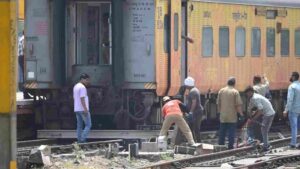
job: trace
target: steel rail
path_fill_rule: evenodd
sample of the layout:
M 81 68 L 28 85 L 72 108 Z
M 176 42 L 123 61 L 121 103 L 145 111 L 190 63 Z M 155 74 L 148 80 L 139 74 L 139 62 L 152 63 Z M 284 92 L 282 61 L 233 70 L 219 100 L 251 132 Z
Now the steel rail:
M 27 147 L 31 147 L 39 145 L 43 145 L 56 144 L 58 140 L 56 139 L 37 139 L 39 140 L 35 140 L 19 141 L 17 143 L 17 147 L 20 148 Z
M 80 143 L 78 143 L 78 146 L 82 149 L 86 149 L 90 147 L 95 148 L 99 146 L 102 146 L 107 144 L 118 143 L 123 141 L 122 139 L 119 139 L 115 140 L 99 141 L 94 142 Z M 74 149 L 74 145 L 72 144 L 70 145 L 63 145 L 55 146 L 51 146 L 51 152 L 58 152 L 63 151 L 63 152 L 72 150 Z
M 269 159 L 265 161 L 261 161 L 253 164 L 245 165 L 237 167 L 234 167 L 234 169 L 245 169 L 243 168 L 252 169 L 257 169 L 276 168 L 282 166 L 284 164 L 293 162 L 298 161 L 300 161 L 300 153 L 296 153 L 298 154 L 287 155 L 285 156 L 281 156 Z
M 121 139 L 117 139 L 119 140 L 113 140 L 101 141 L 91 142 L 83 143 L 79 143 L 77 144 L 80 148 L 84 150 L 86 149 L 93 148 L 97 148 L 103 146 L 107 144 L 118 143 L 124 141 Z M 51 152 L 52 153 L 58 154 L 63 153 L 73 152 L 74 148 L 74 144 L 70 144 L 66 145 L 60 145 L 50 146 Z M 29 148 L 22 148 L 18 149 L 18 156 L 28 156 L 30 153 L 32 148 L 35 148 L 33 147 Z
M 255 150 L 255 147 L 251 146 L 246 146 L 248 147 L 244 147 L 231 150 L 227 150 L 210 154 L 201 155 L 182 159 L 158 163 L 156 164 L 143 167 L 139 167 L 142 169 L 164 169 L 181 168 L 188 167 L 192 165 L 193 163 L 197 163 L 201 162 L 210 161 L 226 157 L 233 156 L 244 156 L 248 153 Z M 287 145 L 289 142 L 291 138 L 289 138 L 291 137 L 287 138 L 271 141 L 270 142 L 273 148 L 280 147 Z M 300 136 L 298 136 L 297 139 L 300 139 Z

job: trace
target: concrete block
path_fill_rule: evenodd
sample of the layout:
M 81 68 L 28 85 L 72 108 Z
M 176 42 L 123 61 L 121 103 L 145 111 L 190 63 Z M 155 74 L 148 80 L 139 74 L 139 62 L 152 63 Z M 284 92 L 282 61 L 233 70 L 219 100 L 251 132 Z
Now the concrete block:
M 134 144 L 129 144 L 128 151 L 129 149 L 129 159 L 132 159 L 133 157 L 137 157 L 139 153 L 138 152 L 139 148 L 138 150 L 138 144 L 136 143 Z
M 175 154 L 187 154 L 194 155 L 195 151 L 196 151 L 196 147 L 184 146 L 175 146 Z
M 142 142 L 142 144 L 141 151 L 144 152 L 158 152 L 159 150 L 158 151 L 158 146 L 157 142 Z
M 51 148 L 49 146 L 45 145 L 40 145 L 42 146 L 38 147 L 38 150 L 42 152 L 44 154 L 42 155 L 49 156 L 51 155 Z
M 41 145 L 41 146 L 37 148 L 32 150 L 29 156 L 29 160 L 28 161 L 29 163 L 38 164 L 43 164 L 44 166 L 48 166 L 52 165 L 50 158 L 51 152 L 51 150 L 49 146 Z
M 195 155 L 209 154 L 212 153 L 222 151 L 227 149 L 227 147 L 222 145 L 218 145 L 206 144 L 202 144 L 196 148 Z

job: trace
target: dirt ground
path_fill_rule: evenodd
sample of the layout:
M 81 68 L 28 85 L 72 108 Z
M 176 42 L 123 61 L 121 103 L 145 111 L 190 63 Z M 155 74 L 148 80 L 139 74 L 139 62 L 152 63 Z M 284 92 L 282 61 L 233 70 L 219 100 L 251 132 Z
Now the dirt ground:
M 123 157 L 119 156 L 113 157 L 110 159 L 104 158 L 104 156 L 95 156 L 93 157 L 86 157 L 83 159 L 78 160 L 69 158 L 67 159 L 61 158 L 51 159 L 52 165 L 43 167 L 43 169 L 130 169 L 144 167 L 158 162 L 157 160 L 141 159 L 131 159 L 130 161 L 128 157 Z M 174 157 L 168 156 L 161 156 L 161 160 L 159 160 L 159 162 L 185 158 L 187 157 L 191 157 L 191 155 L 185 155 L 175 154 Z

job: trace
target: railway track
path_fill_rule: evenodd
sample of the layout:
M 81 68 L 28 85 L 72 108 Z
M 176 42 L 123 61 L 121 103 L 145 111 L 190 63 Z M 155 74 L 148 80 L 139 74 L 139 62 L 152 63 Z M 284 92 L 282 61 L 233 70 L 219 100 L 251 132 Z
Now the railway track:
M 300 160 L 300 153 L 298 149 L 298 152 L 294 153 L 295 154 L 281 156 L 272 158 L 265 161 L 263 161 L 257 162 L 253 164 L 245 165 L 238 167 L 233 167 L 236 169 L 245 169 L 243 168 L 252 169 L 271 169 L 281 167 L 285 167 L 285 165 L 290 164 L 286 167 L 295 168 L 299 168 Z M 292 166 L 291 164 L 292 162 Z
M 72 153 L 74 150 L 74 146 L 78 146 L 79 149 L 86 150 L 93 149 L 97 149 L 109 144 L 115 143 L 119 143 L 123 141 L 122 139 L 118 139 L 118 140 L 97 141 L 93 142 L 81 143 L 74 145 L 76 144 L 60 145 L 54 145 L 50 146 L 51 153 L 53 154 Z M 46 139 L 41 141 L 34 140 L 21 143 L 19 144 L 26 145 L 31 145 L 29 146 L 19 147 L 18 150 L 18 156 L 26 156 L 30 155 L 31 150 L 38 147 L 38 146 L 43 145 L 40 143 L 45 143 L 54 142 L 54 140 L 50 140 Z
M 262 156 L 258 151 L 256 147 L 252 146 L 248 146 L 246 147 L 238 148 L 236 149 L 223 151 L 215 153 L 191 157 L 178 160 L 174 160 L 166 162 L 162 162 L 152 165 L 146 166 L 140 168 L 147 169 L 173 169 L 191 167 L 201 167 L 199 166 L 206 167 L 220 166 L 223 163 L 228 163 L 226 162 L 234 161 L 256 156 Z M 282 139 L 276 140 L 270 142 L 273 148 L 285 147 L 289 144 L 290 140 L 290 138 L 286 138 Z M 298 136 L 298 141 L 300 138 L 300 136 Z

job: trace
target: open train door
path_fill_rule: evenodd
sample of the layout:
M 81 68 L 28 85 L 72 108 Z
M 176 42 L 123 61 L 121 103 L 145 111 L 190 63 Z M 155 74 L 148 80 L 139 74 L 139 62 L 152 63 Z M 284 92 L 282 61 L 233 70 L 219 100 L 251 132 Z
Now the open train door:
M 171 2 L 171 11 L 170 9 L 171 14 L 170 18 L 171 22 L 171 28 L 170 26 L 171 35 L 170 40 L 171 38 L 171 45 L 170 66 L 169 64 L 170 72 L 170 87 L 168 93 L 168 95 L 173 96 L 177 94 L 181 85 L 181 0 L 170 0 Z
M 170 41 L 169 37 L 170 37 L 169 7 L 169 0 L 155 0 L 155 49 L 156 79 L 156 92 L 158 96 L 162 96 L 165 95 L 167 90 L 169 81 L 168 78 L 168 72 L 169 70 L 168 65 L 169 57 L 170 45 Z

